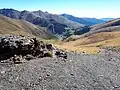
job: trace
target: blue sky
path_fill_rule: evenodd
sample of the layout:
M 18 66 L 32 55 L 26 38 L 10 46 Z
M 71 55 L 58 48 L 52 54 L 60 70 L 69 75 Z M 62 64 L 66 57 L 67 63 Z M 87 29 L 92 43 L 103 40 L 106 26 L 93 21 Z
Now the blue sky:
M 33 11 L 38 10 L 47 11 L 51 13 L 58 14 L 64 13 L 71 14 L 78 17 L 95 17 L 99 18 L 106 17 L 116 17 L 114 18 L 120 17 L 120 0 L 0 0 L 0 8 L 11 8 L 19 10 L 26 10 Z

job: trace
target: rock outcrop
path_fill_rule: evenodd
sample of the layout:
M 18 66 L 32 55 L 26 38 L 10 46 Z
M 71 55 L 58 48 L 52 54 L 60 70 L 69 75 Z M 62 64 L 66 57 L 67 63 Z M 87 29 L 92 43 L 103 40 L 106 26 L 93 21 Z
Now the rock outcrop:
M 51 57 L 61 57 L 66 59 L 67 58 L 67 54 L 63 51 L 56 48 L 51 44 L 46 44 L 42 41 L 39 41 L 35 38 L 25 37 L 21 35 L 20 36 L 10 35 L 2 35 L 4 36 L 0 36 L 0 60 L 4 60 L 9 59 L 15 63 L 18 62 L 16 63 L 22 62 L 23 59 L 28 60 L 36 58 Z

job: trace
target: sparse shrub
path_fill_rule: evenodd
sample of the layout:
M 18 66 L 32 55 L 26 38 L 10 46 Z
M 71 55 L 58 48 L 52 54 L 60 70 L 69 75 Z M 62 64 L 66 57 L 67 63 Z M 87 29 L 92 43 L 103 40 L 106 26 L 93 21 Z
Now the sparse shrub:
M 98 44 L 98 45 L 95 46 L 97 47 L 102 47 L 102 44 Z
M 45 53 L 44 56 L 45 57 L 53 57 L 53 56 L 52 52 L 49 51 Z

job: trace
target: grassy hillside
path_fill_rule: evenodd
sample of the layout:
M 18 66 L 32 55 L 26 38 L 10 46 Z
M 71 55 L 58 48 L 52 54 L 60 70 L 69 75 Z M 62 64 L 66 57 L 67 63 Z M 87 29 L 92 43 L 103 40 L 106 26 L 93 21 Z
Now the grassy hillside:
M 109 47 L 120 47 L 120 18 L 114 20 L 112 20 L 106 23 L 102 24 L 95 25 L 90 27 L 92 29 L 89 32 L 82 35 L 75 35 L 70 37 L 65 40 L 64 39 L 65 43 L 61 45 L 62 48 L 66 48 L 66 49 L 74 51 L 78 51 L 83 52 L 83 51 L 89 53 L 97 53 L 104 48 Z
M 103 32 L 95 34 L 93 34 L 90 36 L 83 38 L 78 39 L 74 41 L 65 42 L 58 45 L 59 47 L 72 51 L 84 52 L 89 53 L 99 53 L 100 50 L 103 50 L 101 48 L 114 46 L 119 47 L 120 47 L 120 31 L 115 31 L 117 32 Z
M 23 20 L 19 20 L 13 19 L 0 15 L 0 34 L 16 34 L 20 35 L 21 34 L 27 36 L 35 36 L 39 38 L 51 38 L 52 36 L 52 34 L 51 34 L 46 31 L 44 31 L 46 30 L 38 26 L 32 24 L 28 22 Z

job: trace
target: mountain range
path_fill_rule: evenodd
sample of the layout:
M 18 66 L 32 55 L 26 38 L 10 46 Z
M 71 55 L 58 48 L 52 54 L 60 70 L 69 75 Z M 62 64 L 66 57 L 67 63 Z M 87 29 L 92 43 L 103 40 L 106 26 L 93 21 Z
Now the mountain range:
M 116 18 L 101 18 L 101 20 L 106 21 L 114 20 Z
M 0 9 L 0 14 L 1 14 L 10 18 L 24 20 L 29 22 L 35 25 L 37 25 L 41 27 L 45 27 L 48 31 L 54 34 L 64 34 L 62 33 L 66 31 L 66 28 L 69 28 L 74 30 L 78 29 L 77 30 L 81 28 L 81 27 L 94 25 L 97 24 L 105 23 L 106 22 L 104 18 L 104 20 L 93 18 L 80 18 L 70 15 L 66 14 L 56 15 L 58 14 L 53 14 L 46 12 L 40 11 L 42 10 L 34 11 L 29 11 L 23 10 L 25 11 L 20 11 L 13 9 Z
M 106 21 L 101 19 L 91 18 L 81 18 L 83 17 L 79 18 L 81 17 L 76 17 L 72 15 L 66 14 L 61 14 L 61 16 L 63 16 L 72 21 L 77 22 L 81 24 L 88 25 L 88 26 L 98 24 L 105 23 Z M 107 19 L 107 18 L 106 17 L 106 19 Z
M 46 27 L 48 30 L 49 31 L 53 33 L 55 33 L 62 34 L 65 30 L 66 27 L 74 29 L 79 28 L 85 26 L 82 24 L 80 24 L 76 22 L 71 21 L 66 18 L 59 15 L 53 14 L 51 14 L 47 12 L 42 12 L 41 10 L 37 11 L 32 11 L 32 12 L 24 10 L 25 11 L 20 11 L 12 9 L 0 9 L 0 14 L 1 14 L 8 17 L 15 19 L 21 19 L 29 22 L 33 24 L 38 25 L 42 27 Z
M 3 20 L 0 24 L 2 26 L 6 26 L 1 24 L 4 22 L 9 25 L 7 26 L 11 25 L 10 26 L 9 28 L 7 27 L 2 27 L 1 31 L 1 34 L 5 32 L 5 31 L 3 31 L 2 32 L 3 28 L 7 30 L 6 32 L 9 33 L 13 32 L 11 31 L 7 31 L 12 29 L 13 29 L 12 25 L 13 27 L 14 25 L 14 30 L 17 30 L 25 33 L 26 31 L 33 35 L 33 36 L 44 37 L 44 38 L 49 36 L 50 37 L 57 34 L 58 35 L 65 35 L 63 34 L 67 31 L 66 30 L 70 29 L 74 31 L 78 30 L 80 32 L 84 32 L 84 29 L 82 29 L 87 26 L 88 27 L 87 30 L 85 29 L 85 35 L 87 35 L 92 32 L 96 32 L 101 31 L 101 28 L 107 28 L 109 26 L 117 26 L 120 25 L 119 20 L 120 19 L 115 19 L 115 22 L 113 19 L 115 18 L 103 18 L 99 19 L 93 18 L 82 18 L 77 17 L 67 14 L 60 14 L 62 15 L 53 14 L 46 12 L 40 11 L 42 10 L 34 11 L 29 11 L 23 10 L 25 11 L 20 11 L 13 9 L 0 9 L 0 15 L 1 13 L 0 19 Z M 106 29 L 102 31 L 107 31 Z M 114 27 L 110 27 L 113 28 L 115 28 Z M 10 22 L 8 23 L 7 23 L 6 22 Z M 82 34 L 81 36 L 83 36 Z

